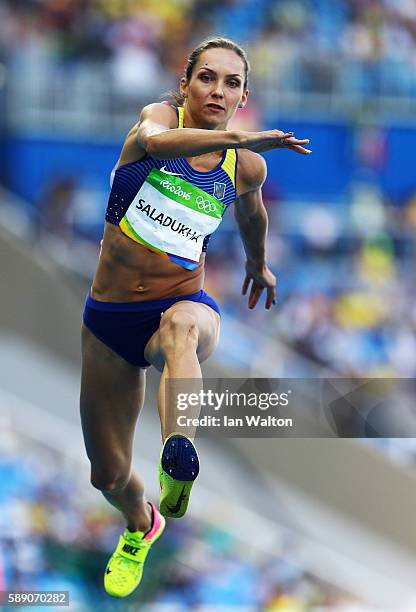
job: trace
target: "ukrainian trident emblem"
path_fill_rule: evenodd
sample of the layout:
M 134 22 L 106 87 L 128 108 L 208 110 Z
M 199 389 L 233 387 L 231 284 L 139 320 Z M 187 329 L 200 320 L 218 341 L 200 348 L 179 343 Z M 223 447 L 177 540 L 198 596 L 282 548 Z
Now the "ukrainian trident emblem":
M 226 184 L 218 182 L 214 182 L 214 196 L 218 199 L 223 199 L 225 194 Z

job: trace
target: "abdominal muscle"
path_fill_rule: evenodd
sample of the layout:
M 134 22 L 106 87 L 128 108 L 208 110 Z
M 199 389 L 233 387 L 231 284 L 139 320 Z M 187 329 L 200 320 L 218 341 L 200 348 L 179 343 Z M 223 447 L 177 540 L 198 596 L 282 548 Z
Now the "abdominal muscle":
M 194 293 L 202 289 L 204 280 L 204 267 L 205 253 L 201 254 L 199 265 L 193 270 L 187 270 L 134 241 L 125 235 L 119 227 L 107 222 L 106 224 L 98 266 L 91 289 L 92 298 L 100 301 L 121 302 L 152 300 Z

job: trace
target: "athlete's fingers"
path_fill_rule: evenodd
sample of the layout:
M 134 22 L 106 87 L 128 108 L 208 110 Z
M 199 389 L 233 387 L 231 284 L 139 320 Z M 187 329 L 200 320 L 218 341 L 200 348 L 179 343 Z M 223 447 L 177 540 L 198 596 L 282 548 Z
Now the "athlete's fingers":
M 242 295 L 246 295 L 250 282 L 252 279 L 253 278 L 248 275 L 247 274 L 243 282 L 242 289 Z
M 287 146 L 288 142 L 292 140 L 294 136 L 294 133 L 292 132 L 290 133 L 284 133 L 283 136 L 279 137 L 277 140 L 277 146 L 279 146 L 283 147 Z
M 253 284 L 250 295 L 248 305 L 249 308 L 252 309 L 255 307 L 258 302 L 263 291 L 263 287 L 259 286 L 254 281 Z
M 294 151 L 305 155 L 308 155 L 313 152 L 312 151 L 300 145 L 291 145 L 286 148 L 288 148 Z
M 254 280 L 252 285 L 251 288 L 249 295 L 248 302 L 248 307 L 250 308 L 252 303 L 254 299 L 254 294 L 256 286 L 256 284 Z
M 294 143 L 305 142 L 309 142 L 309 139 L 307 138 L 300 138 L 302 139 L 297 138 L 293 132 L 289 132 L 291 133 L 285 133 L 281 136 L 281 140 L 282 139 L 288 140 Z
M 268 287 L 267 290 L 267 294 L 265 306 L 266 309 L 270 309 L 271 307 L 275 302 L 276 295 L 276 291 L 275 287 Z
M 302 146 L 309 144 L 310 140 L 308 139 L 298 139 L 292 136 L 288 137 L 284 136 L 280 140 L 279 146 L 283 148 L 288 148 L 301 153 L 305 154 L 309 154 L 311 151 Z
M 301 139 L 293 138 L 294 137 L 287 139 L 286 144 L 286 146 L 302 145 L 309 144 L 310 140 L 308 139 Z

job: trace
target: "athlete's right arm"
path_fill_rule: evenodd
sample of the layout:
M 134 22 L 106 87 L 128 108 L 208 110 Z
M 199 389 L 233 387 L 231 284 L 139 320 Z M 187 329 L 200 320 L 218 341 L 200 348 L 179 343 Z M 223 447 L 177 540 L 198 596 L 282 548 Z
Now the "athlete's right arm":
M 190 128 L 185 129 L 177 128 L 177 118 L 175 110 L 171 105 L 163 104 L 151 104 L 143 109 L 138 126 L 137 138 L 142 147 L 154 158 L 167 159 L 196 156 L 223 149 L 239 147 L 240 142 L 240 132 L 229 130 L 214 130 Z
M 152 157 L 162 159 L 171 159 L 179 157 L 190 157 L 230 148 L 244 148 L 259 152 L 276 148 L 290 148 L 300 153 L 309 154 L 308 150 L 303 148 L 302 144 L 307 144 L 309 140 L 297 140 L 292 133 L 286 133 L 279 130 L 274 130 L 258 132 L 250 132 L 235 130 L 212 130 L 191 128 L 183 129 L 177 128 L 177 117 L 175 109 L 171 105 L 164 103 L 153 103 L 143 109 L 134 133 L 137 146 Z

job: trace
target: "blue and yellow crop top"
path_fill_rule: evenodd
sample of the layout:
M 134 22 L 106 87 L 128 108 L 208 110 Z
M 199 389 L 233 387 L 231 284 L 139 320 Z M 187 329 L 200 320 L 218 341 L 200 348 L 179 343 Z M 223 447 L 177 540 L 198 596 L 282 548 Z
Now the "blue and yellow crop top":
M 148 247 L 187 269 L 194 269 L 198 264 L 199 254 L 207 249 L 210 236 L 218 226 L 225 211 L 236 198 L 236 175 L 238 158 L 236 149 L 226 149 L 223 153 L 220 163 L 213 170 L 206 172 L 196 171 L 184 158 L 166 159 L 157 159 L 147 156 L 140 160 L 123 165 L 112 174 L 111 189 L 105 219 L 118 227 L 133 240 Z M 184 128 L 184 109 L 180 106 L 177 110 L 179 128 Z

